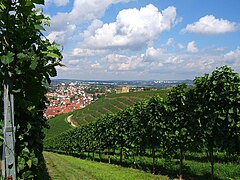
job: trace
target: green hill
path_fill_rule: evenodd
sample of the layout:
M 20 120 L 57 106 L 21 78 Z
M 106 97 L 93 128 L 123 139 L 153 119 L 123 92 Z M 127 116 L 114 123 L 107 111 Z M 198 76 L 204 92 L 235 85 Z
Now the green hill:
M 150 91 L 134 92 L 118 94 L 114 94 L 98 100 L 94 102 L 88 106 L 83 109 L 78 110 L 73 112 L 73 116 L 72 118 L 80 124 L 85 124 L 97 119 L 99 117 L 107 113 L 114 113 L 119 111 L 129 106 L 133 105 L 138 101 L 157 95 L 159 95 L 164 98 L 165 98 L 167 94 L 167 90 L 160 90 L 158 91 Z
M 134 92 L 118 94 L 113 94 L 106 97 L 101 98 L 82 109 L 74 111 L 74 112 L 66 114 L 63 114 L 49 120 L 50 129 L 45 130 L 46 138 L 47 139 L 55 136 L 66 130 L 73 128 L 67 121 L 67 117 L 71 115 L 72 115 L 72 119 L 81 125 L 85 124 L 97 119 L 98 118 L 105 114 L 110 113 L 114 113 L 126 108 L 126 107 L 134 105 L 137 102 L 144 99 L 154 96 L 158 95 L 164 98 L 167 96 L 167 90 L 160 90 L 156 91 L 150 91 Z

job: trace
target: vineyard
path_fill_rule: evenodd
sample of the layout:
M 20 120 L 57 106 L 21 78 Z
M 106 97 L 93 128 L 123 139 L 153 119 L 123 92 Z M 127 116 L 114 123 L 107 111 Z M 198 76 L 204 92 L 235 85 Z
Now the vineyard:
M 56 136 L 61 133 L 69 129 L 73 128 L 67 121 L 67 117 L 69 116 L 68 112 L 67 114 L 63 114 L 59 115 L 54 118 L 53 117 L 50 121 L 49 119 L 48 122 L 49 128 L 47 129 L 46 127 L 44 130 L 45 135 L 45 139 L 49 138 L 49 137 L 53 138 L 52 137 Z
M 134 92 L 119 94 L 113 94 L 106 97 L 101 98 L 98 100 L 89 105 L 83 109 L 77 110 L 72 113 L 60 115 L 56 117 L 49 120 L 48 123 L 50 127 L 50 129 L 45 129 L 46 139 L 56 136 L 64 131 L 65 131 L 72 128 L 72 126 L 66 120 L 69 115 L 72 114 L 73 116 L 72 118 L 76 121 L 81 125 L 86 124 L 97 119 L 105 114 L 110 113 L 115 113 L 135 104 L 136 102 L 153 96 L 160 95 L 160 96 L 165 98 L 167 94 L 167 90 L 159 90 L 157 91 L 152 91 Z
M 173 176 L 194 177 L 200 176 L 213 179 L 240 178 L 240 167 L 239 163 L 240 147 L 240 115 L 239 110 L 240 104 L 240 79 L 237 73 L 234 73 L 231 68 L 225 66 L 215 70 L 211 75 L 206 74 L 202 77 L 195 78 L 195 88 L 189 88 L 184 84 L 172 88 L 168 95 L 166 100 L 159 96 L 155 96 L 137 103 L 132 106 L 113 114 L 114 113 L 108 113 L 97 120 L 78 128 L 69 130 L 54 138 L 47 139 L 45 143 L 45 149 L 51 151 L 95 159 L 142 169 L 156 174 L 161 173 L 173 174 Z M 178 169 L 175 168 L 177 163 Z
M 144 99 L 154 96 L 158 94 L 162 96 L 162 97 L 166 97 L 168 91 L 164 90 L 160 90 L 158 91 L 152 91 L 134 92 L 119 94 L 113 94 L 107 97 L 99 99 L 88 106 L 86 108 L 76 111 L 73 112 L 73 119 L 79 123 L 80 124 L 86 124 L 94 120 L 95 120 L 105 114 L 110 113 L 114 113 L 120 111 L 125 108 L 134 104 L 138 101 Z
M 179 85 L 168 91 L 158 91 L 113 95 L 99 100 L 82 110 L 67 114 L 60 115 L 49 121 L 43 116 L 48 102 L 46 95 L 48 86 L 51 82 L 51 78 L 57 76 L 57 66 L 67 66 L 65 75 L 80 77 L 103 78 L 125 77 L 130 79 L 137 78 L 189 77 L 194 74 L 198 74 L 215 66 L 229 63 L 238 69 L 239 47 L 234 51 L 227 51 L 239 42 L 234 42 L 238 34 L 232 36 L 222 36 L 227 33 L 239 31 L 239 23 L 227 20 L 228 16 L 217 20 L 212 14 L 217 14 L 217 5 L 223 3 L 213 3 L 206 6 L 210 10 L 214 5 L 214 13 L 209 11 L 209 15 L 203 16 L 193 24 L 183 24 L 163 37 L 171 36 L 165 45 L 158 38 L 162 32 L 171 31 L 176 24 L 181 24 L 181 16 L 185 18 L 184 22 L 190 23 L 199 13 L 191 13 L 196 16 L 188 20 L 189 10 L 197 10 L 198 4 L 190 7 L 185 15 L 181 3 L 176 3 L 161 11 L 154 4 L 160 3 L 121 0 L 115 1 L 67 1 L 23 0 L 0 0 L 0 107 L 1 111 L 0 120 L 2 131 L 0 138 L 2 153 L 1 175 L 3 179 L 49 179 L 42 175 L 47 169 L 47 159 L 55 178 L 75 179 L 85 177 L 89 179 L 154 179 L 168 178 L 191 179 L 240 179 L 240 81 L 239 74 L 234 72 L 230 67 L 224 66 L 216 69 L 210 74 L 195 78 L 193 87 L 189 88 L 186 84 Z M 231 44 L 219 44 L 219 38 L 211 38 L 212 45 L 207 43 L 200 44 L 210 38 L 198 40 L 200 48 L 195 47 L 195 41 L 187 42 L 191 36 L 186 35 L 181 38 L 174 36 L 177 29 L 181 32 L 215 35 L 221 35 L 223 40 Z M 63 56 L 63 46 L 55 42 L 59 40 L 67 44 L 65 55 L 71 57 L 65 59 L 66 65 L 61 63 Z M 70 116 L 81 126 L 73 128 L 68 122 Z M 219 12 L 223 15 L 222 8 L 234 10 L 237 5 L 225 7 L 228 3 L 224 3 Z M 135 168 L 129 171 L 124 168 L 119 168 L 114 164 Z M 53 28 L 50 27 L 50 17 L 55 18 Z M 205 28 L 195 28 L 203 23 Z M 233 11 L 224 15 L 237 14 Z M 86 161 L 79 158 L 86 158 L 92 161 Z M 129 19 L 124 19 L 130 15 L 134 15 Z M 45 9 L 45 2 L 50 5 Z M 44 129 L 50 126 L 49 131 Z M 116 21 L 108 22 L 115 19 L 116 14 Z M 206 8 L 203 12 L 208 12 Z M 93 161 L 105 162 L 99 163 Z M 47 12 L 46 16 L 43 11 Z

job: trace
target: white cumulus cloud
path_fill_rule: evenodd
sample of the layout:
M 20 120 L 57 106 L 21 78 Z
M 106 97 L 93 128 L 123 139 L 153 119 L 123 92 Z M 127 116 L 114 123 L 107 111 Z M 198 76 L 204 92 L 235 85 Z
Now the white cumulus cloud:
M 192 41 L 188 43 L 187 48 L 187 52 L 195 53 L 198 52 L 198 49 L 195 44 L 195 41 Z
M 65 40 L 65 36 L 64 38 L 65 31 L 54 31 L 50 33 L 46 38 L 50 40 L 50 42 L 52 42 L 56 40 L 57 38 L 58 43 L 63 43 Z
M 165 49 L 153 46 L 147 48 L 144 54 L 141 52 L 132 53 L 131 55 L 126 52 L 108 52 L 104 54 L 101 50 L 87 49 L 76 48 L 70 53 L 64 54 L 63 64 L 67 67 L 58 68 L 59 74 L 69 77 L 77 76 L 83 78 L 85 77 L 93 79 L 97 79 L 102 76 L 106 79 L 136 79 L 140 78 L 147 79 L 154 79 L 158 78 L 165 79 L 181 79 L 192 78 L 213 71 L 216 67 L 220 67 L 227 64 L 231 66 L 234 70 L 238 70 L 240 72 L 239 64 L 240 52 L 240 47 L 237 48 L 226 53 L 221 51 L 217 54 L 218 55 L 206 52 L 201 54 L 197 53 L 187 53 L 187 52 L 179 54 L 175 52 L 169 52 Z M 194 41 L 188 43 L 196 48 Z
M 72 54 L 72 56 L 77 57 L 84 57 L 97 56 L 101 55 L 106 54 L 107 51 L 105 50 L 96 50 L 92 49 L 80 48 L 74 48 Z
M 73 24 L 78 25 L 82 23 L 90 21 L 98 18 L 103 16 L 105 12 L 105 11 L 110 5 L 115 4 L 121 2 L 127 2 L 131 0 L 104 0 L 106 1 L 98 0 L 74 0 L 73 7 L 71 11 L 69 12 L 65 12 L 63 13 L 61 12 L 51 18 L 51 29 L 54 30 L 59 30 L 61 29 L 65 26 L 69 24 Z
M 148 60 L 154 59 L 158 58 L 163 55 L 164 49 L 160 48 L 155 49 L 154 47 L 151 47 L 147 48 L 146 52 L 146 56 Z
M 154 5 L 150 4 L 140 9 L 127 9 L 120 11 L 117 17 L 115 22 L 107 24 L 102 25 L 102 27 L 98 28 L 91 35 L 91 32 L 85 31 L 85 43 L 90 47 L 103 48 L 107 48 L 138 49 L 146 45 L 150 42 L 154 40 L 164 31 L 170 30 L 174 26 L 176 22 L 176 7 L 168 7 L 160 13 Z
M 53 38 L 54 37 L 56 36 L 61 40 L 57 40 L 58 43 L 61 43 L 71 36 L 73 35 L 73 34 L 72 30 L 68 28 L 70 27 L 76 27 L 76 29 L 79 29 L 81 24 L 88 22 L 94 21 L 95 25 L 95 26 L 102 22 L 99 22 L 101 21 L 95 19 L 102 17 L 104 14 L 106 10 L 110 5 L 115 4 L 122 2 L 128 2 L 132 0 L 108 0 L 104 1 L 100 0 L 74 0 L 73 5 L 73 6 L 70 12 L 59 12 L 55 15 L 51 17 L 51 24 L 50 28 L 45 28 L 47 29 L 49 33 L 49 37 Z M 47 3 L 53 3 L 57 5 L 58 6 L 63 6 L 67 4 L 68 4 L 69 0 L 48 0 Z M 63 36 L 65 37 L 58 37 L 59 35 Z
M 184 45 L 180 43 L 178 43 L 178 47 L 179 49 L 183 49 L 184 47 Z
M 98 67 L 99 67 L 101 63 L 101 65 L 105 70 L 112 71 L 132 71 L 142 69 L 144 68 L 145 64 L 143 57 L 139 56 L 129 56 L 118 54 L 110 54 L 100 60 L 99 65 L 97 62 Z M 94 67 L 97 64 L 93 64 Z
M 182 32 L 188 32 L 195 33 L 212 35 L 215 34 L 222 34 L 236 31 L 240 29 L 240 25 L 234 22 L 232 22 L 227 20 L 214 18 L 216 17 L 212 15 L 207 15 L 203 17 L 199 19 L 200 20 L 192 24 L 188 24 L 185 29 L 182 30 Z
M 224 58 L 227 60 L 236 60 L 240 61 L 240 46 L 238 47 L 236 48 L 238 49 L 229 52 L 224 55 Z
M 51 42 L 56 41 L 58 43 L 64 44 L 67 40 L 71 39 L 71 37 L 75 31 L 76 29 L 76 25 L 67 25 L 64 30 L 58 31 L 54 31 L 50 32 L 48 36 L 47 35 L 47 40 L 48 38 Z

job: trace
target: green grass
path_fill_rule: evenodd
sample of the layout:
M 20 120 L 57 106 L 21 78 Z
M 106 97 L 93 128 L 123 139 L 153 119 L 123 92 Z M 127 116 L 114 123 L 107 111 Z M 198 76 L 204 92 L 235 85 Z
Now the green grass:
M 200 180 L 211 179 L 211 166 L 209 162 L 200 162 L 192 160 L 184 160 L 183 177 L 186 179 L 195 179 Z M 240 164 L 236 163 L 218 163 L 216 162 L 214 166 L 214 175 L 217 180 L 222 180 L 233 179 L 240 180 Z M 172 179 L 174 178 L 178 178 L 179 170 L 179 160 L 177 159 L 165 160 L 167 159 L 157 158 L 156 165 L 156 172 L 162 175 L 166 175 Z M 152 170 L 152 158 L 144 156 L 135 156 L 135 164 L 136 168 L 141 169 L 150 173 Z M 132 160 L 133 160 L 131 156 L 127 157 L 129 158 L 124 157 L 123 161 L 121 164 L 122 166 L 129 167 L 133 166 Z M 111 162 L 116 164 L 120 164 L 119 154 L 117 155 L 111 155 Z M 91 159 L 93 159 L 92 154 L 85 153 L 80 157 Z M 107 162 L 109 157 L 105 154 L 102 154 L 102 161 Z M 95 153 L 94 160 L 99 161 L 98 153 Z
M 215 178 L 224 180 L 227 179 L 236 179 L 240 180 L 240 165 L 238 164 L 229 163 L 225 164 L 219 163 L 215 163 L 214 168 L 214 174 Z M 190 161 L 186 160 L 185 163 L 187 166 L 189 173 L 193 174 L 196 176 L 206 175 L 210 176 L 210 172 L 211 166 L 209 162 L 202 162 Z
M 135 156 L 135 160 L 136 164 L 133 165 L 131 157 L 128 159 L 124 159 L 121 165 L 123 166 L 112 165 L 105 163 L 90 161 L 92 154 L 91 152 L 89 157 L 85 152 L 85 156 L 88 160 L 79 159 L 71 156 L 67 156 L 53 153 L 44 152 L 44 155 L 47 162 L 47 166 L 50 174 L 50 176 L 57 178 L 58 176 L 60 177 L 64 176 L 60 174 L 63 172 L 68 174 L 72 173 L 71 168 L 80 170 L 74 170 L 75 175 L 78 176 L 78 173 L 84 174 L 83 171 L 87 174 L 89 174 L 93 177 L 85 177 L 88 179 L 130 179 L 168 179 L 177 179 L 179 172 L 179 161 L 176 159 L 169 160 L 158 158 L 156 164 L 156 171 L 158 175 L 151 175 L 152 163 L 152 159 L 149 157 L 139 156 Z M 211 167 L 209 162 L 199 162 L 195 161 L 185 160 L 184 162 L 183 175 L 184 179 L 191 179 L 200 180 L 211 179 Z M 225 180 L 229 179 L 240 180 L 240 165 L 231 163 L 215 163 L 215 167 L 214 174 L 216 180 Z M 111 158 L 111 163 L 119 164 L 119 156 L 114 154 Z M 102 155 L 102 162 L 108 162 L 108 159 L 107 155 Z M 135 170 L 131 168 L 131 166 L 135 166 L 142 170 Z M 95 152 L 95 160 L 99 160 L 98 154 Z M 64 170 L 61 169 L 62 166 L 65 166 Z M 143 170 L 149 172 L 147 173 L 143 172 Z M 57 162 L 62 161 L 64 162 Z
M 67 179 L 75 180 L 82 179 L 80 180 L 88 179 L 86 180 L 92 179 L 105 180 L 121 180 L 130 179 L 139 180 L 165 179 L 169 179 L 167 176 L 155 175 L 138 170 L 130 168 L 126 168 L 119 166 L 103 163 L 96 162 L 87 160 L 84 160 L 77 158 L 69 156 L 57 154 L 49 152 L 44 152 L 44 156 L 50 177 L 54 180 L 69 180 Z

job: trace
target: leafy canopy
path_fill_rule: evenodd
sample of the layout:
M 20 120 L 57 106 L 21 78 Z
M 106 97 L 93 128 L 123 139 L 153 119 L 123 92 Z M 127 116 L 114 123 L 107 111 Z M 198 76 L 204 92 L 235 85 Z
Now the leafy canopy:
M 11 84 L 11 93 L 14 94 L 16 135 L 16 141 L 15 148 L 16 154 L 17 174 L 18 178 L 22 179 L 37 178 L 37 175 L 43 162 L 42 155 L 44 134 L 42 130 L 45 125 L 46 127 L 46 120 L 43 116 L 43 112 L 46 107 L 47 99 L 45 98 L 46 88 L 46 84 L 50 83 L 50 78 L 57 75 L 55 67 L 60 64 L 62 58 L 60 46 L 54 42 L 50 42 L 43 34 L 44 28 L 45 25 L 49 25 L 49 18 L 42 13 L 41 10 L 36 8 L 36 5 L 43 5 L 45 0 L 1 0 L 0 3 L 0 82 L 1 86 L 0 93 L 2 97 L 3 91 L 2 82 L 8 80 Z M 3 109 L 3 103 L 1 100 L 0 104 L 0 108 Z

